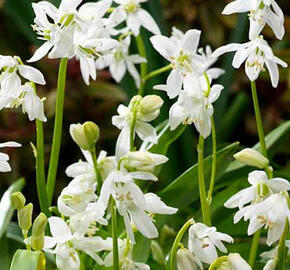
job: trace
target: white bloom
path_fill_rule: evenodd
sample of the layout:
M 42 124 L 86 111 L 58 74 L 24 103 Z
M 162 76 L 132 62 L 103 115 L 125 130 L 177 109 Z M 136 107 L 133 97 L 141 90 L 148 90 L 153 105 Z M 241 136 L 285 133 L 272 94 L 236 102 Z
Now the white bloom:
M 218 256 L 216 248 L 226 254 L 227 250 L 221 241 L 229 242 L 227 243 L 233 243 L 233 238 L 226 234 L 218 232 L 215 227 L 209 227 L 204 224 L 200 223 L 196 223 L 190 227 L 189 232 L 189 242 L 188 246 L 189 250 L 195 254 L 199 260 L 205 263 L 210 264 L 219 257 Z
M 228 270 L 250 270 L 252 269 L 248 263 L 239 255 L 241 254 L 235 253 L 230 253 L 227 258 L 227 267 L 229 268 L 223 268 L 221 269 Z
M 131 42 L 131 38 L 132 37 L 128 36 L 120 41 L 118 46 L 108 53 L 102 56 L 96 60 L 96 65 L 98 69 L 102 69 L 109 66 L 110 72 L 115 81 L 119 83 L 122 80 L 126 73 L 127 69 L 131 75 L 134 79 L 137 87 L 140 87 L 140 76 L 134 64 L 138 64 L 146 62 L 146 59 L 136 54 L 132 55 L 129 55 L 129 47 Z
M 235 54 L 233 61 L 233 67 L 239 69 L 242 63 L 246 61 L 245 68 L 247 75 L 251 81 L 255 81 L 258 77 L 261 71 L 265 71 L 264 63 L 265 64 L 270 74 L 270 76 L 273 87 L 277 87 L 279 79 L 279 75 L 278 64 L 285 68 L 287 67 L 287 63 L 278 58 L 274 56 L 273 52 L 271 48 L 265 40 L 261 36 L 249 42 L 242 44 L 233 43 L 219 48 L 213 52 L 212 56 L 216 57 L 223 54 L 227 52 L 237 51 Z
M 7 172 L 11 171 L 11 168 L 8 162 L 9 158 L 9 156 L 7 154 L 3 153 L 0 152 L 0 172 Z M 0 143 L 0 148 L 9 147 L 21 147 L 21 144 L 14 142 L 7 142 L 5 143 Z
M 134 125 L 133 132 L 134 137 L 136 133 L 144 141 L 151 142 L 155 144 L 157 143 L 157 136 L 155 128 L 151 126 L 148 122 L 154 120 L 159 114 L 163 101 L 159 102 L 158 106 L 153 110 L 149 112 L 143 110 L 142 100 L 146 99 L 139 96 L 134 96 L 130 102 L 129 106 L 120 105 L 117 110 L 119 114 L 118 116 L 113 116 L 112 123 L 118 128 L 122 130 L 118 138 L 116 145 L 116 157 L 118 160 L 123 156 L 129 152 L 130 146 L 130 131 L 131 125 Z
M 240 191 L 234 195 L 225 203 L 225 207 L 229 208 L 233 208 L 238 207 L 241 209 L 245 204 L 250 203 L 257 203 L 274 193 L 283 191 L 290 190 L 290 184 L 287 180 L 280 178 L 276 178 L 268 179 L 267 174 L 263 171 L 259 171 L 257 170 L 250 173 L 248 177 L 248 181 L 251 185 L 251 186 Z
M 115 20 L 120 20 L 119 18 L 126 20 L 127 25 L 129 29 L 133 32 L 135 36 L 138 36 L 140 32 L 140 27 L 142 26 L 154 34 L 160 34 L 160 31 L 158 26 L 150 14 L 145 10 L 141 8 L 140 4 L 144 2 L 147 2 L 147 0 L 114 0 L 119 6 L 113 11 L 112 16 Z
M 264 226 L 268 230 L 267 239 L 267 244 L 270 246 L 280 238 L 283 233 L 286 221 L 287 223 L 290 215 L 288 204 L 289 197 L 287 192 L 281 192 L 272 195 L 263 201 L 259 203 L 252 205 L 246 207 L 241 209 L 235 214 L 234 219 L 234 223 L 237 223 L 243 216 L 245 220 L 250 220 L 248 231 L 248 235 L 251 235 Z
M 126 257 L 123 257 L 120 263 L 121 265 L 120 270 L 150 270 L 150 269 L 149 265 L 142 263 L 133 261 L 133 260 Z
M 200 79 L 192 76 L 186 76 L 184 83 L 184 89 L 180 93 L 177 101 L 170 109 L 169 113 L 169 117 L 170 129 L 173 130 L 181 123 L 188 124 L 194 123 L 195 126 L 199 133 L 205 138 L 209 136 L 211 132 L 211 119 L 210 119 L 213 114 L 213 108 L 212 103 L 217 100 L 224 86 L 218 85 L 213 85 L 210 90 L 204 78 Z
M 140 188 L 134 183 L 131 175 L 120 171 L 113 171 L 108 177 L 103 184 L 98 202 L 101 208 L 107 209 L 110 196 L 112 196 L 116 202 L 119 213 L 124 217 L 125 225 L 128 234 L 132 242 L 135 243 L 133 231 L 130 222 L 131 219 L 138 230 L 147 238 L 155 238 L 158 236 L 158 232 L 151 219 L 146 212 L 146 211 L 154 213 L 165 214 L 174 214 L 178 209 L 168 207 L 155 195 L 150 194 L 144 195 Z
M 194 252 L 189 252 L 187 249 L 183 248 L 182 248 L 177 251 L 176 257 L 178 270 L 202 270 L 203 268 L 202 264 L 198 258 L 192 253 Z
M 164 58 L 170 62 L 172 66 L 172 70 L 167 80 L 166 85 L 160 85 L 153 87 L 156 89 L 165 90 L 170 98 L 174 98 L 180 93 L 184 79 L 185 78 L 192 73 L 196 76 L 202 75 L 205 70 L 203 57 L 197 54 L 197 51 L 201 33 L 201 31 L 192 29 L 187 31 L 184 35 L 178 38 L 174 36 L 170 38 L 161 35 L 157 35 L 150 38 L 150 40 L 154 47 Z
M 272 29 L 275 35 L 278 39 L 282 39 L 285 33 L 284 22 L 284 17 L 283 13 L 281 9 L 278 5 L 275 0 L 236 0 L 227 5 L 223 11 L 223 14 L 227 14 L 225 15 L 236 13 L 250 12 L 249 16 L 250 22 L 250 30 L 249 35 L 250 39 L 254 39 L 259 35 L 266 24 L 268 24 Z

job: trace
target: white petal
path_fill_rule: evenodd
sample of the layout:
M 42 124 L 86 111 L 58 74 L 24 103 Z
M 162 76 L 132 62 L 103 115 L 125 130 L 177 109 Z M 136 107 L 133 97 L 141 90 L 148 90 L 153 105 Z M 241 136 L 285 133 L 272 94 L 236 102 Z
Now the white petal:
M 290 190 L 290 184 L 288 180 L 281 178 L 273 178 L 269 180 L 268 184 L 272 190 L 276 193 Z
M 158 26 L 151 15 L 145 10 L 140 8 L 137 12 L 137 15 L 140 21 L 141 25 L 149 31 L 156 35 L 158 35 L 160 34 L 160 30 Z
M 221 91 L 225 88 L 221 85 L 216 84 L 212 86 L 209 97 L 208 98 L 208 102 L 211 103 L 215 102 L 219 97 L 221 93 Z
M 46 83 L 43 75 L 40 71 L 35 68 L 25 65 L 19 65 L 19 73 L 20 73 L 22 77 L 26 78 L 28 80 L 41 85 L 45 85 Z
M 178 52 L 178 48 L 176 43 L 169 38 L 164 36 L 158 35 L 151 37 L 150 40 L 152 44 L 156 51 L 158 51 L 163 57 L 169 61 L 171 61 L 171 59 L 169 58 L 176 56 L 176 55 Z
M 126 65 L 124 61 L 118 61 L 120 62 L 115 62 L 111 63 L 110 68 L 110 72 L 112 76 L 118 83 L 122 80 L 125 75 L 126 71 Z
M 130 13 L 129 15 L 128 13 L 127 22 L 127 26 L 131 29 L 135 36 L 138 36 L 140 32 L 140 30 L 141 22 L 140 22 L 138 17 L 134 14 Z
M 48 220 L 50 228 L 51 233 L 53 237 L 56 241 L 58 243 L 64 243 L 68 241 L 72 238 L 72 235 L 70 230 L 68 226 L 63 219 L 62 219 L 58 217 L 49 217 Z
M 167 79 L 167 93 L 169 97 L 169 98 L 173 99 L 174 98 L 180 93 L 182 85 L 183 78 L 181 74 L 177 69 L 173 69 L 170 73 Z
M 18 142 L 8 141 L 10 142 L 0 143 L 0 148 L 9 147 L 21 147 L 21 144 L 17 143 Z
M 197 48 L 198 48 L 201 32 L 200 30 L 191 29 L 186 32 L 181 42 L 181 47 L 186 51 L 192 51 L 196 52 Z
M 136 124 L 136 132 L 138 135 L 143 141 L 147 141 L 151 142 L 155 144 L 158 142 L 156 131 L 154 127 L 147 123 L 139 121 L 137 121 Z
M 179 124 L 183 122 L 186 118 L 186 115 L 184 113 L 183 108 L 176 103 L 170 108 L 169 114 L 169 118 L 170 130 L 175 130 Z
M 28 60 L 26 61 L 29 62 L 34 62 L 38 61 L 46 55 L 53 46 L 53 43 L 49 41 L 48 41 L 44 43 L 41 47 L 37 49 L 32 57 Z
M 253 1 L 251 0 L 237 0 L 228 4 L 224 9 L 222 13 L 222 14 L 227 15 L 235 13 L 240 13 L 247 12 L 251 10 L 253 5 Z
M 215 50 L 210 57 L 214 57 L 215 58 L 227 52 L 230 52 L 239 50 L 239 49 L 244 47 L 245 44 L 231 43 L 233 44 L 229 44 L 221 47 Z
M 148 193 L 144 195 L 145 197 L 146 205 L 145 207 L 146 211 L 151 212 L 149 213 L 164 214 L 175 214 L 178 210 L 177 208 L 169 207 L 163 202 L 161 200 L 156 194 L 152 193 Z
M 128 153 L 130 149 L 130 127 L 126 125 L 121 131 L 117 140 L 115 154 L 118 161 L 120 158 Z

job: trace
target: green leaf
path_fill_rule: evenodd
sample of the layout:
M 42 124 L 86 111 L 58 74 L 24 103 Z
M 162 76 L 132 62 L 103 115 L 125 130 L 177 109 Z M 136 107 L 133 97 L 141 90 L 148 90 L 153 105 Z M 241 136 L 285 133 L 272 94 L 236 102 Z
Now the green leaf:
M 265 139 L 266 141 L 266 145 L 269 152 L 269 153 L 273 154 L 277 148 L 277 146 L 282 139 L 286 137 L 285 136 L 289 135 L 290 129 L 290 121 L 287 121 L 272 131 L 267 135 Z M 247 166 L 237 161 L 234 161 L 228 168 L 225 173 L 227 173 L 244 168 Z M 253 149 L 258 150 L 259 150 L 259 143 L 256 144 L 256 145 L 252 147 Z
M 198 199 L 198 167 L 196 163 L 175 180 L 161 192 L 161 196 L 163 200 L 171 206 L 179 208 L 179 210 L 183 209 L 189 205 L 193 202 Z M 222 175 L 228 166 L 232 162 L 233 156 L 239 145 L 238 141 L 224 148 L 217 152 L 217 179 Z M 206 158 L 205 157 L 204 162 L 205 174 L 206 184 L 208 184 L 210 179 L 212 158 L 210 156 Z
M 46 269 L 45 264 L 45 258 L 44 254 L 40 251 L 36 251 L 26 250 L 18 249 L 20 250 L 17 250 L 13 257 L 11 265 L 10 270 L 44 270 Z
M 151 246 L 151 240 L 143 236 L 141 233 L 137 232 L 135 235 L 136 244 L 135 244 L 133 252 L 133 259 L 138 262 L 146 263 L 150 254 Z
M 23 178 L 21 178 L 18 180 L 8 188 L 8 189 L 3 195 L 0 204 L 0 238 L 1 238 L 5 231 L 13 215 L 14 210 L 12 209 L 10 201 L 10 197 L 12 193 L 19 191 L 21 191 L 25 184 L 25 179 Z

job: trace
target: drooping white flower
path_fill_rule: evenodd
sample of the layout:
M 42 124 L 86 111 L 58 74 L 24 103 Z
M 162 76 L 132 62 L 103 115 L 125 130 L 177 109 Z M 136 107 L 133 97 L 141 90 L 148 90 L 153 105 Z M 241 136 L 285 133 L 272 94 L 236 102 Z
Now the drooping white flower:
M 203 57 L 197 54 L 197 51 L 201 33 L 201 31 L 192 29 L 187 31 L 184 35 L 180 34 L 177 39 L 176 35 L 174 35 L 170 38 L 161 35 L 157 35 L 150 38 L 150 40 L 154 47 L 164 58 L 170 62 L 172 66 L 172 70 L 170 74 L 167 79 L 166 85 L 158 85 L 154 87 L 156 89 L 165 90 L 170 98 L 176 97 L 181 91 L 184 80 L 188 75 L 193 74 L 196 76 L 199 76 L 203 74 L 205 70 L 204 61 Z
M 160 30 L 158 26 L 152 17 L 146 10 L 142 9 L 140 4 L 148 1 L 146 0 L 115 0 L 113 1 L 120 5 L 114 10 L 112 14 L 111 19 L 113 18 L 116 20 L 120 20 L 120 17 L 121 18 L 126 21 L 127 27 L 133 32 L 135 36 L 138 36 L 140 32 L 140 27 L 142 26 L 154 34 L 160 34 Z
M 197 258 L 193 252 L 188 252 L 190 251 L 185 248 L 182 248 L 177 251 L 176 257 L 178 270 L 203 270 L 203 268 L 202 264 L 198 258 Z
M 109 66 L 110 72 L 115 81 L 119 83 L 125 75 L 127 70 L 131 75 L 134 79 L 137 87 L 140 87 L 140 76 L 134 64 L 138 64 L 146 62 L 146 59 L 142 57 L 137 54 L 129 55 L 129 47 L 131 42 L 131 38 L 132 37 L 128 36 L 120 41 L 118 46 L 108 53 L 102 56 L 96 60 L 96 65 L 98 69 L 102 69 Z
M 216 262 L 215 268 L 217 270 L 252 270 L 251 266 L 237 253 L 231 253 L 227 256 L 216 259 L 218 260 L 212 264 L 214 265 Z M 218 262 L 220 259 L 220 263 Z
M 228 252 L 222 241 L 224 241 L 229 243 L 233 243 L 233 238 L 226 234 L 218 232 L 215 227 L 209 227 L 202 223 L 195 223 L 190 227 L 189 232 L 189 238 L 188 249 L 196 255 L 199 260 L 205 263 L 210 264 L 219 257 L 218 256 L 216 248 L 217 248 L 224 253 Z
M 276 193 L 270 196 L 263 201 L 259 203 L 247 206 L 241 209 L 235 214 L 234 219 L 234 223 L 237 223 L 243 216 L 245 221 L 250 220 L 248 228 L 248 235 L 251 235 L 264 226 L 268 230 L 267 239 L 267 244 L 270 246 L 280 238 L 283 233 L 286 222 L 289 222 L 290 213 L 288 203 L 289 197 L 287 192 L 279 192 L 281 193 Z
M 285 33 L 284 22 L 284 17 L 283 13 L 281 9 L 278 5 L 275 0 L 236 0 L 227 5 L 223 11 L 223 14 L 229 15 L 230 14 L 237 13 L 250 12 L 249 16 L 250 24 L 250 28 L 249 37 L 251 40 L 256 38 L 260 34 L 262 30 L 265 26 L 267 24 L 271 27 L 275 35 L 278 39 L 282 39 Z
M 251 81 L 255 81 L 258 77 L 261 71 L 265 71 L 264 64 L 268 69 L 273 87 L 277 87 L 279 79 L 279 75 L 278 64 L 285 68 L 287 67 L 287 63 L 286 63 L 274 55 L 272 49 L 264 39 L 261 35 L 255 39 L 249 42 L 242 44 L 233 43 L 219 48 L 213 52 L 212 56 L 216 57 L 228 52 L 236 51 L 233 61 L 233 67 L 239 69 L 242 63 L 246 61 L 245 68 L 246 73 L 248 77 Z
M 250 203 L 256 203 L 261 201 L 272 194 L 278 192 L 290 190 L 290 183 L 286 180 L 282 178 L 276 178 L 268 179 L 267 174 L 263 171 L 259 171 L 257 170 L 250 173 L 248 177 L 248 181 L 251 185 L 251 186 L 240 191 L 227 200 L 224 206 L 228 208 L 233 208 L 238 207 L 241 209 L 245 204 Z
M 9 156 L 7 154 L 3 153 L 0 152 L 0 172 L 7 172 L 11 171 L 11 168 L 8 162 L 9 160 Z M 21 147 L 21 144 L 14 142 L 7 142 L 5 143 L 0 143 L 0 148 L 9 147 Z
M 118 138 L 116 145 L 116 157 L 118 160 L 123 156 L 127 154 L 130 148 L 130 132 L 133 132 L 133 136 L 135 137 L 135 133 L 144 141 L 151 142 L 155 144 L 157 143 L 157 136 L 155 128 L 151 126 L 148 122 L 154 120 L 159 114 L 160 108 L 163 104 L 162 99 L 156 96 L 148 96 L 144 98 L 140 96 L 136 96 L 131 99 L 129 106 L 120 105 L 117 110 L 119 114 L 118 116 L 113 116 L 112 123 L 118 128 L 122 130 Z M 152 102 L 149 107 L 147 100 Z
M 131 219 L 138 231 L 148 238 L 155 238 L 158 236 L 158 232 L 147 212 L 162 214 L 174 214 L 177 210 L 176 208 L 168 207 L 155 195 L 150 194 L 144 195 L 140 188 L 134 183 L 131 175 L 120 171 L 113 171 L 108 177 L 103 184 L 98 202 L 101 208 L 107 209 L 110 196 L 112 195 L 116 203 L 119 214 L 123 216 L 124 218 L 125 225 L 128 235 L 133 243 L 135 243 L 133 231 L 130 222 Z
M 209 88 L 205 78 L 197 78 L 193 76 L 187 76 L 184 81 L 184 89 L 180 93 L 177 102 L 170 108 L 169 115 L 169 119 L 170 129 L 173 130 L 182 123 L 187 124 L 193 123 L 200 134 L 205 138 L 209 136 L 211 132 L 211 119 L 210 119 L 213 114 L 213 108 L 212 103 L 217 100 L 224 86 L 218 85 L 214 85 Z

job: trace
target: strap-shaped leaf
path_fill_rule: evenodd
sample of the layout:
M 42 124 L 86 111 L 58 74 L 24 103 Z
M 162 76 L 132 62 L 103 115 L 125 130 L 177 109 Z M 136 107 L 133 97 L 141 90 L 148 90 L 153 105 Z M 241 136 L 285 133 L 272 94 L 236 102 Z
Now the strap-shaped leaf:
M 23 250 L 19 249 L 20 250 L 17 250 L 13 257 L 11 265 L 10 270 L 45 270 L 46 268 L 46 263 L 44 254 L 40 251 Z
M 1 238 L 5 231 L 12 217 L 14 211 L 11 206 L 10 199 L 11 194 L 18 191 L 21 191 L 25 184 L 25 179 L 23 178 L 21 178 L 18 180 L 8 188 L 8 189 L 3 195 L 0 204 L 0 238 Z

